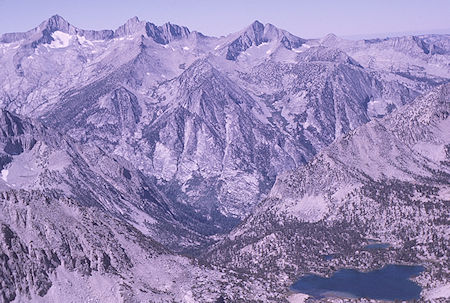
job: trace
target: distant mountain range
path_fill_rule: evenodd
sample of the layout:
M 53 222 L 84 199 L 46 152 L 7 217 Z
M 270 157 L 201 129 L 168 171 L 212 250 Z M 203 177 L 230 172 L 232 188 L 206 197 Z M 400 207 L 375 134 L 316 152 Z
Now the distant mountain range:
M 408 36 L 418 35 L 441 34 L 450 34 L 450 28 L 441 28 L 441 29 L 419 30 L 412 31 L 394 32 L 381 33 L 365 34 L 344 35 L 341 37 L 348 39 L 354 40 L 373 39 L 379 38 L 381 39 L 391 37 L 391 38 L 395 37 Z
M 0 35 L 0 130 L 1 199 L 0 292 L 3 301 L 61 301 L 65 294 L 74 300 L 177 302 L 279 302 L 286 299 L 290 285 L 300 273 L 315 272 L 329 274 L 332 269 L 349 266 L 368 270 L 389 263 L 422 263 L 427 269 L 417 280 L 424 289 L 423 301 L 434 288 L 448 285 L 448 227 L 450 180 L 450 126 L 449 122 L 450 35 L 426 35 L 354 41 L 331 35 L 318 39 L 304 39 L 271 25 L 256 21 L 240 31 L 223 37 L 210 37 L 171 22 L 160 26 L 133 18 L 115 30 L 92 31 L 76 28 L 57 14 L 28 32 Z M 393 245 L 388 251 L 358 252 L 373 238 Z M 327 264 L 321 256 L 332 254 L 339 256 Z

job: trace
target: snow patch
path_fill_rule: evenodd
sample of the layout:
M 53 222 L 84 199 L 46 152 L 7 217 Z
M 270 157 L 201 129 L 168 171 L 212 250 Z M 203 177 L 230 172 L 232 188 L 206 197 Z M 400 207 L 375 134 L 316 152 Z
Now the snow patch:
M 81 45 L 86 46 L 94 46 L 94 45 L 91 41 L 87 40 L 84 36 L 77 36 L 78 41 Z
M 267 119 L 273 116 L 272 115 L 270 111 L 264 103 L 261 103 L 261 107 L 256 107 L 256 106 L 251 109 L 252 113 L 256 116 L 258 120 L 265 124 L 269 124 L 271 122 Z
M 311 48 L 311 46 L 307 44 L 303 44 L 298 48 L 292 48 L 291 50 L 297 53 L 299 53 L 303 52 L 307 49 Z
M 85 37 L 83 36 L 77 36 L 77 38 L 80 44 L 82 44 L 86 42 L 87 41 Z
M 307 98 L 306 100 L 307 91 L 302 91 L 294 98 L 288 98 L 285 102 L 280 104 L 277 102 L 277 106 L 281 107 L 281 116 L 288 122 L 290 126 L 295 128 L 297 124 L 296 119 L 298 119 L 298 115 L 302 114 L 306 110 Z M 304 128 L 308 128 L 305 125 Z
M 69 46 L 72 36 L 66 33 L 60 31 L 56 31 L 51 35 L 54 40 L 49 46 L 51 48 L 64 48 Z
M 184 45 L 183 50 L 190 50 L 190 48 L 186 46 L 185 47 Z
M 146 227 L 144 227 L 148 224 L 150 224 L 152 225 L 157 223 L 157 221 L 152 217 L 148 214 L 140 210 L 136 209 L 131 213 L 133 213 L 132 217 L 135 219 L 138 224 L 138 226 L 134 226 L 137 228 L 142 232 L 145 234 L 147 231 Z
M 3 169 L 1 172 L 2 176 L 1 177 L 6 183 L 7 181 L 7 177 L 9 173 L 10 172 L 6 169 Z
M 383 116 L 389 113 L 394 109 L 396 108 L 395 104 L 392 101 L 388 100 L 378 99 L 374 99 L 376 100 L 371 100 L 368 104 L 368 113 L 370 117 L 378 117 Z

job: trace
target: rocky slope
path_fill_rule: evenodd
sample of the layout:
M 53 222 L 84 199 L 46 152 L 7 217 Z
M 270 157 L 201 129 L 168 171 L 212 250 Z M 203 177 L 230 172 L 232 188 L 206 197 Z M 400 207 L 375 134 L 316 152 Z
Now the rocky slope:
M 0 145 L 2 149 L 0 153 L 2 178 L 0 184 L 1 190 L 23 190 L 50 191 L 58 193 L 62 196 L 75 199 L 83 206 L 91 207 L 97 207 L 130 224 L 174 249 L 179 250 L 192 246 L 196 246 L 205 239 L 190 229 L 183 223 L 187 217 L 192 221 L 177 205 L 160 192 L 152 182 L 125 160 L 118 157 L 111 156 L 101 149 L 90 144 L 81 145 L 72 139 L 50 129 L 35 121 L 18 117 L 4 110 L 1 113 L 0 126 L 2 133 L 0 137 Z
M 289 284 L 302 273 L 312 272 L 329 274 L 336 268 L 348 267 L 371 269 L 390 263 L 423 264 L 427 270 L 416 279 L 425 289 L 424 293 L 436 287 L 449 284 L 448 218 L 450 213 L 449 195 L 450 191 L 450 84 L 439 87 L 381 120 L 372 121 L 342 137 L 321 152 L 303 168 L 279 176 L 269 196 L 253 214 L 208 253 L 209 259 L 220 264 L 227 264 L 235 269 L 261 276 L 273 283 L 274 289 L 287 291 Z M 371 250 L 363 248 L 374 240 L 392 245 L 387 249 Z
M 3 109 L 0 116 L 0 183 L 1 223 L 0 263 L 2 301 L 60 301 L 65 295 L 75 300 L 177 302 L 278 302 L 284 299 L 290 283 L 302 272 L 328 273 L 339 267 L 375 268 L 389 262 L 425 264 L 427 271 L 417 279 L 429 293 L 447 285 L 449 172 L 450 152 L 448 112 L 449 35 L 441 35 L 350 41 L 330 35 L 322 39 L 302 39 L 270 24 L 253 23 L 239 32 L 223 37 L 209 37 L 175 24 L 156 25 L 133 17 L 116 30 L 95 31 L 79 29 L 56 15 L 26 33 L 3 34 L 0 39 L 0 104 Z M 391 243 L 389 249 L 372 251 L 363 248 L 374 240 Z M 181 252 L 200 257 L 193 260 L 176 254 Z
M 18 190 L 7 190 L 0 194 L 1 207 L 0 258 L 1 302 L 22 302 L 26 301 L 41 302 L 59 302 L 63 300 L 87 301 L 91 300 L 110 301 L 136 301 L 149 300 L 153 302 L 168 300 L 183 301 L 185 296 L 192 296 L 193 285 L 197 279 L 203 279 L 208 270 L 199 270 L 190 260 L 173 255 L 152 239 L 145 236 L 131 225 L 112 216 L 97 206 L 86 207 L 75 199 L 68 198 L 54 191 Z
M 97 147 L 83 146 L 39 124 L 2 111 L 0 121 L 1 171 L 2 177 L 0 198 L 2 211 L 0 215 L 1 232 L 0 251 L 1 301 L 58 301 L 62 298 L 109 300 L 141 298 L 181 300 L 185 294 L 182 286 L 192 279 L 183 276 L 195 274 L 196 270 L 191 261 L 174 255 L 148 235 L 164 239 L 183 234 L 170 209 L 170 202 L 150 183 L 133 168 L 128 166 L 125 161 L 109 157 Z M 159 267 L 151 266 L 152 262 L 167 265 L 167 272 L 161 273 Z M 111 292 L 105 291 L 105 287 L 110 288 Z M 162 289 L 158 296 L 156 289 Z M 174 284 L 177 276 L 181 279 Z
M 0 291 L 0 302 L 59 302 L 63 301 L 142 302 L 214 302 L 222 296 L 229 298 L 246 298 L 251 301 L 257 298 L 270 296 L 262 282 L 232 271 L 190 258 L 176 254 L 173 250 L 186 250 L 192 246 L 205 245 L 208 241 L 188 227 L 196 222 L 178 206 L 165 197 L 152 183 L 126 161 L 117 157 L 112 157 L 96 147 L 88 144 L 83 145 L 30 119 L 21 118 L 2 109 L 0 120 L 0 159 L 1 169 L 0 192 Z
M 171 24 L 160 26 L 133 18 L 115 31 L 88 31 L 76 28 L 59 16 L 54 16 L 29 32 L 2 35 L 0 63 L 6 68 L 0 70 L 2 105 L 12 111 L 41 119 L 45 124 L 58 129 L 83 142 L 91 142 L 130 161 L 148 177 L 154 178 L 159 188 L 170 198 L 184 207 L 196 220 L 197 231 L 208 235 L 227 231 L 248 214 L 257 202 L 269 192 L 277 174 L 303 165 L 314 155 L 338 137 L 376 117 L 380 117 L 411 100 L 419 94 L 442 82 L 446 78 L 425 75 L 420 79 L 403 75 L 407 68 L 392 72 L 390 67 L 368 65 L 352 58 L 347 44 L 326 39 L 322 40 L 304 40 L 270 24 L 264 25 L 257 21 L 241 31 L 224 37 L 208 37 L 184 27 Z M 448 57 L 448 36 L 443 36 L 421 64 L 445 70 Z M 414 47 L 395 44 L 396 51 L 411 56 Z M 374 44 L 355 42 L 354 48 L 365 49 Z

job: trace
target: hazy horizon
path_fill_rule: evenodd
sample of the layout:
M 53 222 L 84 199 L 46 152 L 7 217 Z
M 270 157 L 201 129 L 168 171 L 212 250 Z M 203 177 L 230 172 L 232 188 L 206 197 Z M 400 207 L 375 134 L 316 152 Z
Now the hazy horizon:
M 73 3 L 64 3 L 54 0 L 35 1 L 31 2 L 23 0 L 0 0 L 0 33 L 28 31 L 53 15 L 58 14 L 77 27 L 85 29 L 115 29 L 126 22 L 130 18 L 136 16 L 141 20 L 145 20 L 159 25 L 168 22 L 182 25 L 210 36 L 220 36 L 238 31 L 257 20 L 263 23 L 271 23 L 303 38 L 319 38 L 331 33 L 350 39 L 373 38 L 405 34 L 450 33 L 450 19 L 445 15 L 450 9 L 450 1 L 437 0 L 425 1 L 413 1 L 399 0 L 394 2 L 385 0 L 369 3 L 352 0 L 337 1 L 323 0 L 312 3 L 304 1 L 280 1 L 275 4 L 270 1 L 262 0 L 258 1 L 252 0 L 241 2 L 233 0 L 222 2 L 200 0 L 196 1 L 159 0 L 153 1 L 136 0 L 127 2 L 98 0 L 94 2 L 83 0 Z M 379 17 L 384 22 L 377 22 Z

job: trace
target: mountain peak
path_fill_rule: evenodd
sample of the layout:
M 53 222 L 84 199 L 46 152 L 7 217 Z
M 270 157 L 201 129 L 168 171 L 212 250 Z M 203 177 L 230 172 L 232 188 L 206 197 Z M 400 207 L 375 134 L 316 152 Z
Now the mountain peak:
M 67 21 L 64 18 L 57 14 L 55 14 L 48 19 L 42 23 L 40 24 L 39 28 L 41 31 L 48 30 L 49 32 L 60 31 L 68 33 L 74 27 Z
M 120 37 L 130 35 L 137 33 L 139 33 L 143 34 L 145 31 L 146 26 L 146 22 L 140 21 L 135 15 L 135 17 L 128 19 L 125 24 L 121 25 L 120 27 L 116 29 L 115 34 L 116 37 Z
M 136 16 L 133 17 L 129 19 L 128 19 L 126 23 L 139 23 L 140 21 L 138 17 Z
M 39 44 L 44 43 L 51 43 L 53 40 L 52 33 L 59 31 L 72 35 L 78 34 L 76 35 L 84 36 L 88 39 L 98 40 L 103 39 L 109 39 L 113 37 L 113 31 L 109 30 L 87 30 L 79 29 L 72 25 L 61 16 L 57 14 L 55 14 L 31 30 L 26 32 L 12 33 L 6 33 L 0 36 L 0 42 L 9 43 L 21 40 L 27 40 L 27 43 L 31 43 L 34 48 Z
M 226 57 L 229 60 L 236 60 L 240 53 L 254 45 L 257 46 L 261 45 L 262 43 L 276 41 L 282 45 L 287 49 L 297 48 L 303 44 L 304 40 L 284 30 L 278 28 L 271 24 L 264 25 L 256 19 L 252 24 L 239 33 L 239 36 L 229 45 Z
M 336 35 L 333 33 L 329 33 L 324 37 L 320 39 L 320 41 L 321 45 L 328 46 L 336 46 L 336 43 L 339 43 L 337 42 L 342 41 L 342 38 L 340 38 Z
M 120 37 L 137 34 L 145 35 L 148 37 L 153 39 L 156 43 L 163 44 L 167 44 L 172 41 L 175 40 L 186 38 L 189 36 L 190 32 L 187 27 L 181 26 L 168 22 L 160 26 L 158 26 L 150 22 L 144 21 L 140 21 L 138 17 L 134 16 L 136 17 L 131 18 L 124 24 L 117 29 L 114 34 L 116 37 Z
M 264 33 L 264 28 L 265 28 L 264 24 L 263 24 L 257 20 L 256 20 L 246 28 L 244 34 L 246 34 L 252 36 L 253 39 L 254 37 L 255 42 L 259 42 L 257 41 L 260 40 Z
M 256 20 L 254 22 L 250 24 L 249 28 L 256 29 L 264 28 L 264 23 L 263 25 L 260 21 Z
M 182 38 L 186 38 L 190 35 L 190 30 L 186 27 L 185 26 L 181 26 L 168 22 L 160 26 L 160 27 L 167 38 L 169 42 L 176 39 Z
M 147 22 L 145 28 L 147 36 L 153 39 L 156 43 L 163 44 L 167 44 L 172 41 L 186 38 L 190 35 L 190 31 L 187 27 L 176 25 L 169 22 L 159 26 L 154 25 L 153 23 Z
M 68 23 L 61 15 L 57 14 L 55 14 L 48 18 L 48 19 L 44 21 L 42 22 L 46 24 L 53 23 Z
M 27 32 L 23 33 L 19 33 L 3 34 L 1 41 L 5 42 L 9 42 L 16 41 L 24 39 L 29 40 L 30 45 L 34 48 L 41 44 L 50 44 L 54 40 L 52 34 L 57 31 L 60 31 L 67 34 L 77 34 L 80 30 L 73 26 L 61 16 L 56 14 L 52 16 L 48 19 L 44 21 L 37 27 Z

